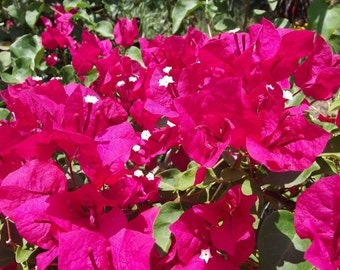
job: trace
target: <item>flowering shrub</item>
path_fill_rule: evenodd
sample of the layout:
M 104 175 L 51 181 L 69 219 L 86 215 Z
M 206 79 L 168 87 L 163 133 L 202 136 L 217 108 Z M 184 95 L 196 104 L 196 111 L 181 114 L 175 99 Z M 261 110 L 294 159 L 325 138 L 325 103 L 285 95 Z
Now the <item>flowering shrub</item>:
M 105 38 L 85 25 L 77 37 L 75 30 L 82 13 L 81 6 L 68 8 L 55 4 L 52 19 L 38 13 L 36 23 L 41 23 L 41 36 L 26 35 L 17 40 L 10 49 L 17 58 L 11 73 L 2 73 L 2 78 L 7 84 L 1 95 L 4 105 L 1 111 L 0 134 L 0 198 L 1 227 L 0 266 L 10 270 L 18 264 L 23 269 L 124 269 L 268 269 L 293 266 L 297 269 L 312 269 L 312 264 L 321 269 L 338 269 L 340 260 L 338 195 L 339 170 L 339 99 L 335 98 L 340 85 L 340 61 L 324 38 L 312 31 L 278 28 L 265 18 L 242 32 L 225 32 L 212 36 L 190 26 L 184 35 L 158 35 L 151 39 L 139 36 L 137 19 L 119 18 Z M 330 100 L 333 116 L 321 115 L 317 118 L 312 115 L 313 102 Z M 30 56 L 19 57 L 27 42 L 33 45 Z M 17 76 L 20 60 L 28 64 L 25 73 Z M 41 66 L 44 65 L 44 77 L 36 77 Z

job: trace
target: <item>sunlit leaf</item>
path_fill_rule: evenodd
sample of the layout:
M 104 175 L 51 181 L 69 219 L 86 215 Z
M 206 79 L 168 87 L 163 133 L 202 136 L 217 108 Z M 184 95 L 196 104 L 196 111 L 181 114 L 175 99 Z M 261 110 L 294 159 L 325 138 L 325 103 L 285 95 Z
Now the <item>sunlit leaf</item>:
M 171 243 L 171 238 L 170 240 L 171 233 L 168 227 L 173 223 L 180 217 L 183 212 L 180 204 L 175 202 L 167 202 L 162 206 L 158 215 L 155 220 L 153 227 L 153 236 L 156 240 L 156 243 L 160 250 L 160 252 L 167 253 L 170 247 Z
M 25 19 L 27 24 L 33 29 L 42 12 L 44 9 L 44 3 L 34 2 L 30 4 L 29 5 L 25 15 Z
M 201 1 L 195 0 L 179 0 L 176 4 L 172 12 L 172 22 L 173 20 L 172 32 L 173 34 L 177 32 L 184 18 L 187 16 L 196 9 L 202 5 Z
M 304 260 L 304 253 L 311 241 L 307 240 L 301 240 L 295 231 L 294 224 L 294 218 L 293 213 L 285 210 L 279 210 L 269 215 L 264 221 L 260 228 L 258 243 L 259 245 L 260 264 L 259 268 L 268 270 L 281 269 L 293 269 L 288 267 L 294 265 L 294 269 L 301 270 L 305 270 L 314 268 L 309 263 Z

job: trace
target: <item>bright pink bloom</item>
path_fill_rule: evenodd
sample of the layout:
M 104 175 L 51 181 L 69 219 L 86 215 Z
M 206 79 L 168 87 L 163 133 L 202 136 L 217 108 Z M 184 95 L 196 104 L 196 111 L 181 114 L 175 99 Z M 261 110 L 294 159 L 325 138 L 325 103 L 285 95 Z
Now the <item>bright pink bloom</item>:
M 135 39 L 137 38 L 139 33 L 138 30 L 138 26 L 137 19 L 135 18 L 131 21 L 125 18 L 121 18 L 123 19 L 118 19 L 118 20 L 114 27 L 114 36 L 116 44 L 120 45 L 124 47 L 128 47 L 134 44 Z
M 135 170 L 134 172 L 130 171 L 125 171 L 123 175 L 119 179 L 116 184 L 108 186 L 108 188 L 104 191 L 104 195 L 109 198 L 113 199 L 118 200 L 119 204 L 123 209 L 127 209 L 134 206 L 136 204 L 146 202 L 156 202 L 160 197 L 158 193 L 158 186 L 161 179 L 155 176 L 150 172 L 145 174 L 140 170 Z
M 254 219 L 249 212 L 256 199 L 255 196 L 246 196 L 242 194 L 240 186 L 235 186 L 226 193 L 219 201 L 206 205 L 197 205 L 183 213 L 181 217 L 174 223 L 169 228 L 175 236 L 175 242 L 174 246 L 179 260 L 178 264 L 188 267 L 184 269 L 193 269 L 194 265 L 200 265 L 200 269 L 238 269 L 237 266 L 245 261 L 253 251 L 255 243 L 255 232 L 252 226 Z
M 181 136 L 183 139 L 182 144 L 185 151 L 190 157 L 203 166 L 212 167 L 216 162 L 222 153 L 229 144 L 231 139 L 231 132 L 233 128 L 231 121 L 235 111 L 240 96 L 241 86 L 241 80 L 234 78 L 224 78 L 208 85 L 205 89 L 198 93 L 178 98 L 174 103 L 179 114 L 179 128 Z
M 50 67 L 51 67 L 57 64 L 60 60 L 60 58 L 54 53 L 49 54 L 46 58 L 44 58 L 46 62 L 46 64 Z
M 79 47 L 72 51 L 72 64 L 74 68 L 78 74 L 82 75 L 90 71 L 93 66 L 97 63 L 99 57 L 108 55 L 112 48 L 112 43 L 107 40 L 100 41 L 95 35 L 91 33 L 86 29 L 82 34 L 82 43 Z
M 119 56 L 118 48 L 114 48 L 108 56 L 98 60 L 96 65 L 99 75 L 99 77 L 94 85 L 98 92 L 106 95 L 116 100 L 128 111 L 135 100 L 143 96 L 143 94 L 140 89 L 143 83 L 145 71 L 137 61 L 132 60 L 126 56 Z
M 11 217 L 13 212 L 15 212 L 18 207 L 27 201 L 36 198 L 44 197 L 47 195 L 51 195 L 55 193 L 65 191 L 67 188 L 66 178 L 62 170 L 58 166 L 51 162 L 45 162 L 37 160 L 33 160 L 28 162 L 17 170 L 7 175 L 0 183 L 0 206 L 1 212 L 7 216 Z
M 264 120 L 260 136 L 251 136 L 247 138 L 246 146 L 250 156 L 260 163 L 264 164 L 269 169 L 273 171 L 301 171 L 312 165 L 316 158 L 324 149 L 331 135 L 320 127 L 311 123 L 305 118 L 304 111 L 307 110 L 307 106 L 301 106 L 288 108 L 283 111 L 278 111 L 272 110 L 267 112 L 263 115 Z
M 337 57 L 332 55 L 332 51 L 329 45 L 321 36 L 317 36 L 315 40 L 313 50 L 306 60 L 301 65 L 296 71 L 294 76 L 296 85 L 300 87 L 306 95 L 318 100 L 326 100 L 331 98 L 333 94 L 337 91 L 340 86 L 340 66 L 337 61 Z
M 320 179 L 310 187 L 305 190 L 298 198 L 296 206 L 295 218 L 294 220 L 296 232 L 303 239 L 308 238 L 313 242 L 307 250 L 305 254 L 305 258 L 319 269 L 322 270 L 340 269 L 340 175 L 335 175 Z

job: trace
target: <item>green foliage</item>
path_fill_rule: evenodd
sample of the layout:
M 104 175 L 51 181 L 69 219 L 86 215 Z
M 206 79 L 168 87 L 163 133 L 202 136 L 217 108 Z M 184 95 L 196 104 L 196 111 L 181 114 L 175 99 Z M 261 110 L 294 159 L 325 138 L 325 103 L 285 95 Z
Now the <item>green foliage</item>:
M 266 218 L 260 228 L 258 243 L 260 262 L 259 269 L 273 270 L 274 269 L 291 269 L 304 270 L 313 269 L 313 267 L 303 259 L 305 249 L 310 245 L 310 240 L 301 240 L 295 232 L 293 213 L 285 210 L 281 210 L 274 212 Z
M 197 0 L 179 0 L 176 4 L 171 15 L 173 24 L 172 29 L 172 33 L 175 34 L 178 30 L 184 18 L 194 11 L 196 9 L 201 6 L 203 6 L 201 2 Z
M 165 254 L 167 253 L 171 244 L 171 238 L 170 240 L 171 233 L 168 227 L 177 220 L 183 212 L 182 208 L 180 204 L 175 202 L 168 202 L 163 204 L 153 226 L 153 236 L 156 240 L 156 244 L 159 249 L 160 253 Z

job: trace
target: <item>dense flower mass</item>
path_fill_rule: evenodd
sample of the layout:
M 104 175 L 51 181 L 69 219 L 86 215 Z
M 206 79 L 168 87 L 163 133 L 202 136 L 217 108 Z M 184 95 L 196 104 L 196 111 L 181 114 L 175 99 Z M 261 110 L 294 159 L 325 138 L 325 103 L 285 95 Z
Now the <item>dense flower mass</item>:
M 308 238 L 313 242 L 307 250 L 305 254 L 305 258 L 321 270 L 332 269 L 339 269 L 340 265 L 340 215 L 339 204 L 340 196 L 339 192 L 340 182 L 340 176 L 336 175 L 323 178 L 316 182 L 309 188 L 298 198 L 295 216 L 295 225 L 298 235 L 302 238 Z
M 279 29 L 265 19 L 249 28 L 248 33 L 224 33 L 211 38 L 198 30 L 190 27 L 185 36 L 157 36 L 151 40 L 139 38 L 141 61 L 123 55 L 126 49 L 134 44 L 138 36 L 137 20 L 118 19 L 114 29 L 115 48 L 109 39 L 102 40 L 88 29 L 83 30 L 80 43 L 72 38 L 72 12 L 57 6 L 55 21 L 41 17 L 45 29 L 42 35 L 42 44 L 49 52 L 45 60 L 50 69 L 58 64 L 60 51 L 68 49 L 72 60 L 70 66 L 79 80 L 66 84 L 57 78 L 44 81 L 29 76 L 24 82 L 10 86 L 0 94 L 11 115 L 10 119 L 0 121 L 0 212 L 14 223 L 19 234 L 31 244 L 41 249 L 36 259 L 38 269 L 47 269 L 49 265 L 58 265 L 58 269 L 173 269 L 240 269 L 241 264 L 246 265 L 255 248 L 256 228 L 254 214 L 263 203 L 263 196 L 247 195 L 240 184 L 249 180 L 252 191 L 259 194 L 258 177 L 262 172 L 300 172 L 310 167 L 324 150 L 332 134 L 307 117 L 310 98 L 325 100 L 331 98 L 340 86 L 340 62 L 322 38 L 307 30 L 298 31 Z M 312 244 L 306 253 L 306 259 L 321 269 L 336 269 L 340 268 L 339 241 L 339 176 L 334 176 L 317 181 L 298 198 L 295 218 L 296 230 L 300 237 L 312 239 Z M 163 215 L 169 200 L 179 205 L 176 214 Z M 307 98 L 297 104 L 293 102 L 298 93 L 293 90 L 294 83 Z M 94 72 L 98 76 L 89 81 L 87 76 Z M 225 169 L 218 169 L 221 164 L 225 165 Z

